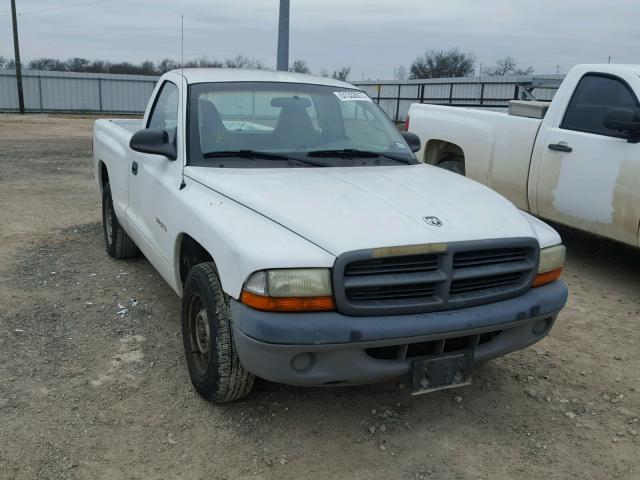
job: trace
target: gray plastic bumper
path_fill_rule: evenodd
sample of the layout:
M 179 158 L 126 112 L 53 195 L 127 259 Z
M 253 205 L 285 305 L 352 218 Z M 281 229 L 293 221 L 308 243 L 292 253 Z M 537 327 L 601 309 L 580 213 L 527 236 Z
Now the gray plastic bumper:
M 349 317 L 336 312 L 296 314 L 286 314 L 263 312 L 251 309 L 235 301 L 231 305 L 235 345 L 244 367 L 259 377 L 276 382 L 297 385 L 354 384 L 381 381 L 401 377 L 409 371 L 412 358 L 381 359 L 370 356 L 366 349 L 390 346 L 402 346 L 430 341 L 465 337 L 491 332 L 501 332 L 489 340 L 478 345 L 474 357 L 474 361 L 485 361 L 531 345 L 546 336 L 567 299 L 567 288 L 561 281 L 534 289 L 518 297 L 486 305 L 457 310 L 409 315 L 362 317 Z

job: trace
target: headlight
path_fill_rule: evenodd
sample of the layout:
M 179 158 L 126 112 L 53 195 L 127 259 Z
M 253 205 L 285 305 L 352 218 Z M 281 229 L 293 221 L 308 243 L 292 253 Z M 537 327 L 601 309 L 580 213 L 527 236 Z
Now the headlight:
M 566 249 L 564 245 L 560 244 L 552 247 L 541 249 L 539 261 L 538 273 L 533 283 L 533 287 L 536 287 L 550 283 L 556 280 L 561 276 L 564 266 L 566 253 Z
M 260 271 L 251 275 L 245 283 L 241 296 L 241 301 L 246 305 L 259 310 L 296 312 L 305 311 L 323 311 L 336 309 L 332 293 L 330 269 L 321 268 L 303 268 L 301 269 L 284 269 Z

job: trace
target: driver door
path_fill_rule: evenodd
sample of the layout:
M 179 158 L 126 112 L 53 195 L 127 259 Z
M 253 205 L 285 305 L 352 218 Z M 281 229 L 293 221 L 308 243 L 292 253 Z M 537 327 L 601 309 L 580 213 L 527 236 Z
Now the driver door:
M 127 210 L 127 222 L 135 232 L 136 242 L 150 260 L 159 260 L 171 264 L 173 251 L 172 228 L 176 228 L 169 217 L 174 210 L 175 196 L 179 188 L 183 160 L 179 143 L 181 139 L 177 137 L 177 128 L 180 117 L 179 111 L 180 97 L 178 86 L 170 81 L 165 81 L 158 93 L 145 128 L 165 129 L 177 147 L 178 159 L 172 161 L 161 155 L 142 153 L 131 151 L 131 162 L 129 174 L 129 206 Z M 153 261 L 159 269 L 157 262 Z
M 538 216 L 634 245 L 638 243 L 638 228 L 640 221 L 640 143 L 630 143 L 618 132 L 604 127 L 604 117 L 613 109 L 638 109 L 640 105 L 633 91 L 625 81 L 617 77 L 596 73 L 588 73 L 581 78 L 567 107 L 560 125 L 548 127 L 540 132 L 538 140 L 540 160 L 537 194 Z

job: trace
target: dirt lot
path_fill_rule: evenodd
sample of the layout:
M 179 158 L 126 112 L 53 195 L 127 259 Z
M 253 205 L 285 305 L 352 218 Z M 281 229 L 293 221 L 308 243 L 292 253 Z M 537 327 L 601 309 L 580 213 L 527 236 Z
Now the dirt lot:
M 570 251 L 565 279 L 571 288 L 570 301 L 549 337 L 535 346 L 490 363 L 476 373 L 473 386 L 411 398 L 391 384 L 349 388 L 304 389 L 259 382 L 250 398 L 220 407 L 201 400 L 191 388 L 182 354 L 178 299 L 144 258 L 123 262 L 114 262 L 105 254 L 100 222 L 100 204 L 90 167 L 91 119 L 2 116 L 0 120 L 0 479 L 61 478 L 297 479 L 301 478 L 370 479 L 489 479 L 640 478 L 640 368 L 640 251 L 564 229 L 560 230 Z

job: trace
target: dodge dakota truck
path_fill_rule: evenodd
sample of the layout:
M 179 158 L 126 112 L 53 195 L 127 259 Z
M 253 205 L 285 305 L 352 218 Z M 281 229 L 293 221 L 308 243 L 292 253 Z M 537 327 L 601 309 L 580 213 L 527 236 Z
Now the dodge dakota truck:
M 469 384 L 473 365 L 533 344 L 546 336 L 567 299 L 567 288 L 560 279 L 565 252 L 557 231 L 522 211 L 490 189 L 464 177 L 418 162 L 413 152 L 421 148 L 415 134 L 400 133 L 382 111 L 363 91 L 337 80 L 292 73 L 222 69 L 184 69 L 161 76 L 142 120 L 96 120 L 93 141 L 96 180 L 102 194 L 103 227 L 107 253 L 115 259 L 127 259 L 141 251 L 182 300 L 182 330 L 186 363 L 194 388 L 213 402 L 228 402 L 250 393 L 255 376 L 292 385 L 344 385 L 396 380 L 412 394 Z
M 550 104 L 527 107 L 521 103 L 518 109 L 532 112 L 536 118 L 476 109 L 414 104 L 409 109 L 409 130 L 417 134 L 425 146 L 418 153 L 420 160 L 463 174 L 488 186 L 507 197 L 518 207 L 540 217 L 625 243 L 636 247 L 640 245 L 640 105 L 638 98 L 640 91 L 640 65 L 605 65 L 577 65 L 567 75 Z

